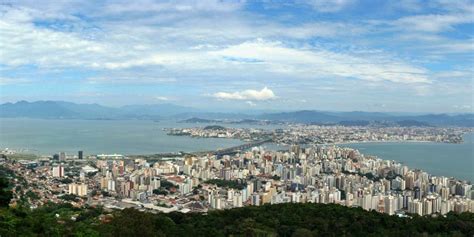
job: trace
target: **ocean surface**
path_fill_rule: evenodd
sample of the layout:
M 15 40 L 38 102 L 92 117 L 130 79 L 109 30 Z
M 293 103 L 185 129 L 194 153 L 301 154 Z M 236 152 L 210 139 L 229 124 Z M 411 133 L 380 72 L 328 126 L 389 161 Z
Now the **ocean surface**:
M 194 138 L 183 136 L 168 136 L 162 128 L 191 127 L 202 127 L 208 124 L 198 124 L 178 123 L 174 121 L 162 121 L 126 120 L 122 121 L 112 120 L 56 120 L 0 118 L 0 148 L 21 149 L 28 153 L 44 155 L 51 155 L 62 151 L 76 155 L 78 150 L 83 150 L 85 155 L 115 153 L 127 155 L 132 154 L 149 154 L 184 151 L 188 152 L 212 150 L 239 145 L 244 142 L 236 139 L 204 138 Z M 385 143 L 357 143 L 340 145 L 354 148 L 365 154 L 375 155 L 383 159 L 395 160 L 403 163 L 412 168 L 418 168 L 435 175 L 452 176 L 461 179 L 474 181 L 474 134 L 467 134 L 464 138 L 465 142 L 461 144 L 393 142 Z M 269 129 L 281 127 L 277 125 L 263 125 L 259 126 L 251 125 L 223 124 L 227 127 L 257 127 Z M 285 149 L 285 147 L 267 143 L 267 148 L 276 149 Z
M 399 142 L 377 143 L 363 143 L 345 144 L 340 146 L 349 147 L 357 149 L 363 154 L 374 155 L 382 159 L 395 160 L 401 162 L 411 168 L 417 168 L 426 171 L 431 174 L 447 176 L 469 181 L 474 182 L 474 133 L 469 133 L 464 136 L 464 143 L 460 144 L 435 143 L 429 142 Z
M 242 144 L 239 139 L 199 138 L 193 138 L 185 136 L 168 136 L 162 128 L 186 127 L 207 126 L 203 124 L 192 124 L 178 123 L 171 121 L 119 120 L 54 120 L 32 119 L 12 119 L 1 118 L 0 123 L 0 148 L 19 149 L 26 149 L 25 153 L 49 155 L 63 151 L 74 155 L 80 150 L 84 150 L 84 155 L 95 154 L 108 154 L 115 153 L 127 155 L 134 154 L 149 154 L 184 151 L 188 152 L 195 151 L 204 151 L 230 147 Z

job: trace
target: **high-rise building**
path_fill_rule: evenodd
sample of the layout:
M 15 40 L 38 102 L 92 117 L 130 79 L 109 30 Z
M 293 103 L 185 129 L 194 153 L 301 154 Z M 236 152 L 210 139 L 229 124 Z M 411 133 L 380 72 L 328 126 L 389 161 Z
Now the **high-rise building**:
M 83 159 L 83 151 L 78 151 L 78 159 Z
M 421 216 L 423 215 L 423 202 L 417 199 L 409 203 L 409 207 L 408 209 L 409 213 L 417 214 Z
M 259 206 L 260 204 L 260 195 L 258 193 L 254 193 L 253 195 L 252 193 L 251 203 L 252 205 Z
M 233 197 L 233 206 L 236 207 L 242 207 L 243 205 L 243 201 L 242 194 L 239 192 L 237 192 Z
M 62 161 L 64 161 L 66 158 L 66 153 L 64 152 L 60 152 L 59 156 L 59 160 Z
M 290 152 L 294 153 L 297 159 L 299 157 L 300 151 L 300 146 L 298 145 L 292 145 L 290 148 Z
M 59 166 L 53 167 L 52 172 L 52 176 L 55 177 L 63 177 L 64 175 L 64 167 L 61 165 L 57 165 Z
M 151 180 L 150 185 L 151 185 L 153 189 L 158 189 L 161 185 L 161 181 L 159 177 L 153 177 Z
M 364 196 L 362 198 L 362 208 L 365 210 L 371 210 L 371 208 L 372 196 L 369 194 L 364 194 Z
M 447 214 L 450 210 L 451 212 L 451 206 L 449 201 L 445 200 L 444 199 L 441 203 L 441 209 L 440 213 L 443 215 Z
M 107 191 L 111 192 L 115 192 L 116 191 L 115 188 L 115 181 L 111 179 L 109 179 L 107 183 Z
M 397 199 L 394 198 L 396 197 L 390 196 L 386 196 L 384 199 L 384 213 L 386 213 L 390 215 L 393 215 L 398 208 L 397 207 Z
M 71 183 L 73 184 L 69 184 L 69 194 L 74 194 L 80 196 L 87 196 L 87 185 L 85 184 L 81 184 Z
M 448 187 L 442 187 L 440 191 L 442 199 L 445 200 L 447 200 L 448 199 L 450 195 L 450 191 Z
M 180 192 L 184 195 L 189 193 L 192 192 L 192 184 L 191 179 L 187 179 L 182 183 L 180 183 L 178 184 Z

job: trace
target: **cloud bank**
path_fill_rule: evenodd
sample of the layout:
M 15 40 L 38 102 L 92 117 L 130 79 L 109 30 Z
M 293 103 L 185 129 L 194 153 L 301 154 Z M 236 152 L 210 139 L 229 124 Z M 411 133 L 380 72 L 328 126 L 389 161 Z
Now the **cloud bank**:
M 250 89 L 248 90 L 233 92 L 218 92 L 214 94 L 213 95 L 214 98 L 225 100 L 245 100 L 249 101 L 253 104 L 251 101 L 262 101 L 274 99 L 276 98 L 274 92 L 266 87 L 259 91 Z
M 44 0 L 39 3 L 29 0 L 6 0 L 0 7 L 0 101 L 55 99 L 116 104 L 131 103 L 154 103 L 165 98 L 187 105 L 216 107 L 229 109 L 240 106 L 252 106 L 258 109 L 293 108 L 297 109 L 367 110 L 374 101 L 387 105 L 386 110 L 461 111 L 463 105 L 472 101 L 472 67 L 474 48 L 474 5 L 472 0 L 392 1 L 345 0 L 273 1 L 208 0 L 198 1 L 182 0 L 172 1 L 144 0 L 128 1 L 124 0 L 70 1 Z

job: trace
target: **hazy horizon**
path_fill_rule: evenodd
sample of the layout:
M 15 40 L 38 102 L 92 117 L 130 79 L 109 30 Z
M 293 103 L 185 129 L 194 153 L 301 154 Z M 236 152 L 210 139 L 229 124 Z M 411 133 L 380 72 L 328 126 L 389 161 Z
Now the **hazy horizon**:
M 17 101 L 11 101 L 1 102 L 0 105 L 9 103 L 14 104 L 22 102 L 32 103 L 39 102 L 60 102 L 71 103 L 79 105 L 98 105 L 100 106 L 118 109 L 123 108 L 129 106 L 173 106 L 187 108 L 192 109 L 188 112 L 216 113 L 220 112 L 225 113 L 273 113 L 286 112 L 309 111 L 325 112 L 336 113 L 359 112 L 364 113 L 381 113 L 389 115 L 416 115 L 439 114 L 457 115 L 462 114 L 473 114 L 473 111 L 461 112 L 418 112 L 396 111 L 374 111 L 352 110 L 323 110 L 316 108 L 284 109 L 279 110 L 275 109 L 244 108 L 240 109 L 218 108 L 192 107 L 187 105 L 179 104 L 171 102 L 163 102 L 136 104 L 110 105 L 92 102 L 90 103 L 85 103 L 68 101 L 60 100 L 38 100 L 34 101 L 22 100 Z

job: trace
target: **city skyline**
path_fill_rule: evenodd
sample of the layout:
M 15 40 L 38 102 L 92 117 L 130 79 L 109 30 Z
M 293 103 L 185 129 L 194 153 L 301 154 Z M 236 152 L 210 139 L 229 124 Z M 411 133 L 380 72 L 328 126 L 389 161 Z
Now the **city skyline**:
M 365 236 L 474 236 L 474 29 L 474 0 L 99 0 L 2 0 L 0 4 L 0 236 Z
M 472 68 L 474 7 L 471 1 L 399 1 L 377 2 L 341 0 L 337 1 L 296 1 L 285 4 L 236 1 L 180 1 L 176 3 L 143 0 L 131 2 L 123 1 L 97 1 L 88 3 L 45 1 L 40 5 L 32 1 L 8 1 L 0 5 L 0 41 L 3 45 L 0 57 L 0 102 L 51 100 L 71 101 L 77 103 L 97 103 L 110 106 L 169 103 L 209 110 L 229 109 L 242 110 L 303 110 L 406 112 L 433 113 L 472 113 L 474 101 L 472 94 L 474 82 Z

